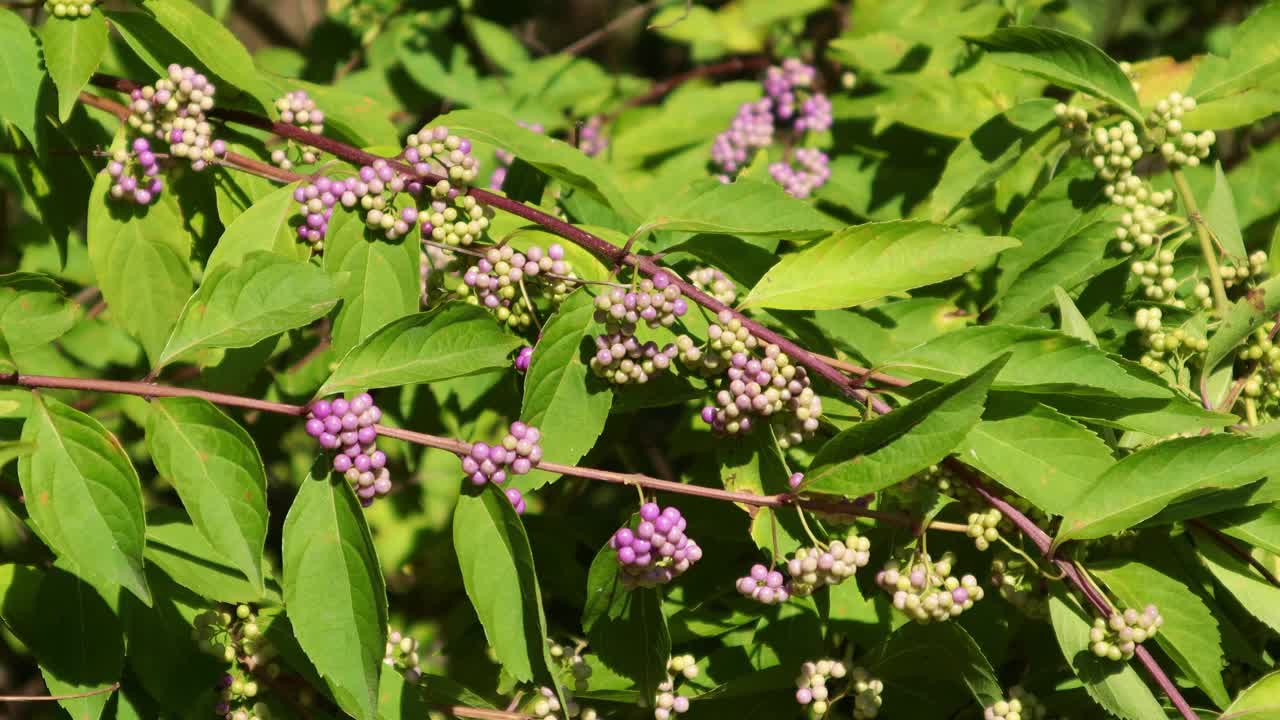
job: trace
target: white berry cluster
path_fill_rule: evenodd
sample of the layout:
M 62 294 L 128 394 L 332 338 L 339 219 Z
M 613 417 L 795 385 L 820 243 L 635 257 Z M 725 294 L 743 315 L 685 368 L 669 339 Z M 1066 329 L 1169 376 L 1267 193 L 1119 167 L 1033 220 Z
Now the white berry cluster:
M 811 717 L 822 718 L 829 710 L 833 695 L 827 686 L 827 679 L 843 679 L 848 673 L 846 666 L 840 661 L 829 659 L 822 659 L 802 663 L 800 674 L 796 679 L 797 690 L 795 696 L 798 703 L 808 708 Z
M 1243 395 L 1248 398 L 1264 398 L 1271 401 L 1280 399 L 1280 348 L 1270 336 L 1270 326 L 1265 324 L 1255 331 L 1249 341 L 1238 352 L 1238 357 L 1243 361 L 1256 363 L 1256 368 L 1244 383 L 1242 390 Z
M 88 17 L 92 12 L 95 6 L 99 4 L 102 0 L 81 0 L 77 1 L 57 0 L 45 0 L 44 7 L 53 17 L 63 19 L 74 19 Z
M 860 667 L 854 667 L 850 674 L 850 690 L 853 694 L 854 699 L 853 720 L 869 720 L 878 716 L 882 702 L 883 684 L 881 680 L 872 676 L 868 671 Z
M 442 181 L 431 189 L 432 201 L 418 214 L 424 239 L 451 246 L 468 246 L 480 239 L 488 229 L 494 213 L 488 206 L 481 204 L 469 195 L 457 193 L 447 182 Z
M 588 691 L 588 681 L 592 674 L 591 668 L 585 661 L 581 654 L 581 647 L 574 649 L 566 647 L 552 640 L 547 640 L 550 656 L 559 664 L 570 672 L 574 679 L 575 691 L 580 693 Z
M 658 687 L 658 691 L 654 699 L 654 720 L 670 720 L 679 714 L 687 712 L 689 708 L 689 698 L 675 693 L 676 680 L 682 677 L 686 679 L 695 679 L 699 673 L 695 658 L 691 655 L 686 654 L 672 657 L 669 661 L 667 668 L 668 677 Z
M 226 720 L 267 720 L 269 708 L 257 698 L 260 690 L 255 673 L 261 671 L 271 678 L 279 674 L 279 667 L 270 661 L 274 655 L 273 649 L 263 640 L 256 613 L 249 605 L 240 604 L 233 611 L 211 610 L 195 616 L 193 635 L 202 651 L 209 653 L 227 665 L 216 686 L 218 698 L 213 712 Z
M 1178 280 L 1173 276 L 1174 272 L 1173 262 L 1175 256 L 1173 251 L 1165 249 L 1157 252 L 1148 261 L 1136 260 L 1131 265 L 1131 272 L 1139 277 L 1146 296 L 1154 300 L 1162 300 L 1168 297 L 1173 297 L 1179 285 Z
M 324 133 L 324 114 L 305 90 L 299 89 L 288 93 L 275 101 L 275 107 L 279 111 L 281 122 L 293 125 L 317 135 Z M 290 157 L 288 150 L 293 148 L 294 142 L 290 139 L 288 149 L 278 149 L 271 152 L 271 161 L 278 166 L 287 170 L 292 168 L 296 162 Z M 297 152 L 297 160 L 305 164 L 315 164 L 320 156 L 320 152 L 308 146 L 302 146 Z
M 1132 658 L 1138 644 L 1156 635 L 1158 629 L 1164 622 L 1155 605 L 1149 604 L 1140 612 L 1133 608 L 1128 608 L 1122 613 L 1114 613 L 1106 621 L 1098 617 L 1090 631 L 1091 650 L 1096 656 L 1116 660 Z
M 405 160 L 413 165 L 417 174 L 424 175 L 430 172 L 446 175 L 452 184 L 468 186 L 473 184 L 479 172 L 479 163 L 471 153 L 471 144 L 469 140 L 449 133 L 447 128 L 438 126 L 433 128 L 424 128 L 417 133 L 408 136 L 404 153 Z
M 1260 250 L 1253 253 L 1241 263 L 1230 259 L 1224 260 L 1220 268 L 1220 272 L 1225 288 L 1231 288 L 1251 278 L 1258 280 L 1267 273 L 1268 254 Z
M 924 623 L 945 621 L 961 614 L 984 596 L 984 591 L 973 575 L 965 575 L 958 578 L 951 574 L 955 555 L 946 553 L 935 563 L 927 553 L 921 553 L 906 562 L 891 559 L 876 576 L 876 583 L 884 590 L 892 595 L 892 604 L 917 622 Z
M 1157 145 L 1162 156 L 1170 165 L 1194 167 L 1207 158 L 1216 138 L 1215 134 L 1211 129 L 1196 133 L 1185 130 L 1181 119 L 1184 113 L 1196 109 L 1196 99 L 1175 91 L 1166 98 L 1159 101 L 1147 119 L 1148 131 L 1152 139 Z
M 1124 206 L 1126 210 L 1115 230 L 1120 250 L 1128 255 L 1138 249 L 1146 250 L 1156 244 L 1161 228 L 1167 222 L 1168 212 L 1163 208 L 1172 201 L 1172 192 L 1163 192 L 1151 190 L 1148 184 L 1136 176 L 1130 174 L 1124 180 L 1108 186 L 1115 188 L 1109 195 L 1113 203 Z
M 690 282 L 696 287 L 710 294 L 725 305 L 732 305 L 736 302 L 737 296 L 736 285 L 721 271 L 712 267 L 698 267 L 689 273 L 688 277 Z
M 1000 700 L 984 709 L 983 720 L 1044 720 L 1047 716 L 1047 709 L 1034 695 L 1019 686 L 1013 686 L 1009 692 L 1009 698 Z
M 417 640 L 411 636 L 402 633 L 389 627 L 384 658 L 384 663 L 401 671 L 407 681 L 415 682 L 422 676 Z
M 991 563 L 991 581 L 1000 595 L 1004 599 L 1025 615 L 1034 619 L 1046 619 L 1049 612 L 1047 595 L 1040 575 L 1037 569 L 1025 560 L 1011 553 L 1005 552 L 996 557 Z
M 794 596 L 805 597 L 825 586 L 838 585 L 854 575 L 857 569 L 867 565 L 870 558 L 870 540 L 851 529 L 844 541 L 836 540 L 827 548 L 800 548 L 788 562 L 787 568 L 791 578 L 790 591 Z
M 167 143 L 172 156 L 189 159 L 193 170 L 199 171 L 227 152 L 225 142 L 212 140 L 212 128 L 205 114 L 213 108 L 216 86 L 193 68 L 170 63 L 165 75 L 153 84 L 131 90 L 127 124 L 144 136 L 153 136 Z
M 968 517 L 968 527 L 966 531 L 967 536 L 973 539 L 976 548 L 980 551 L 986 551 L 992 543 L 996 542 L 1000 536 L 998 526 L 1004 515 L 998 510 L 993 508 L 985 511 L 970 513 Z
M 1142 339 L 1143 343 L 1148 349 L 1140 360 L 1142 365 L 1155 372 L 1162 372 L 1168 369 L 1166 354 L 1184 352 L 1193 353 L 1204 352 L 1208 347 L 1207 339 L 1200 335 L 1195 335 L 1180 327 L 1167 330 L 1162 325 L 1163 314 L 1159 308 L 1139 308 L 1134 314 L 1134 323 L 1143 334 Z M 1197 296 L 1201 291 L 1197 289 Z
M 941 493 L 955 496 L 963 493 L 967 488 L 947 466 L 934 464 L 930 466 L 923 471 L 909 477 L 897 485 L 893 490 L 894 495 L 908 501 L 916 501 L 924 499 L 936 493 Z
M 554 690 L 545 686 L 540 688 L 528 708 L 529 713 L 540 720 L 558 720 L 556 713 L 561 712 L 562 706 Z M 571 717 L 570 713 L 565 713 Z

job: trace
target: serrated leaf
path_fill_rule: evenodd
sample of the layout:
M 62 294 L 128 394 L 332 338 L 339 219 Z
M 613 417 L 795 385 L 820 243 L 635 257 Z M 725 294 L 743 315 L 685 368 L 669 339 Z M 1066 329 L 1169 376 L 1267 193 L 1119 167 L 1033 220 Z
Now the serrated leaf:
M 1025 392 L 1046 392 L 1076 395 L 1113 395 L 1128 398 L 1166 399 L 1172 395 L 1166 387 L 1136 377 L 1099 349 L 1077 339 L 1053 330 L 1013 326 L 974 326 L 954 331 L 893 357 L 889 361 L 898 371 L 941 382 L 950 381 L 974 372 L 978 367 L 1007 352 L 1013 355 L 992 388 Z
M 1041 98 L 1021 103 L 989 119 L 975 130 L 952 151 L 942 175 L 933 191 L 931 201 L 931 220 L 942 223 L 958 209 L 967 205 L 1014 165 L 1027 149 L 1054 126 L 1053 100 Z
M 293 197 L 293 193 L 298 184 L 294 183 L 276 189 L 267 196 L 255 202 L 227 226 L 206 263 L 205 272 L 210 273 L 224 266 L 237 266 L 243 263 L 247 256 L 258 251 L 271 252 L 286 258 L 305 259 L 310 252 L 309 247 L 299 242 L 290 221 L 298 215 L 298 203 Z
M 416 227 L 408 235 L 393 243 L 372 235 L 356 213 L 336 213 L 328 226 L 322 267 L 336 276 L 342 303 L 334 320 L 332 332 L 332 347 L 340 357 L 372 334 L 392 321 L 418 311 L 420 302 L 420 244 Z
M 87 232 L 89 256 L 99 286 L 110 310 L 108 317 L 140 341 L 149 358 L 157 359 L 191 292 L 192 281 L 190 268 L 191 236 L 182 229 L 182 220 L 168 192 L 144 210 L 110 200 L 108 190 L 112 182 L 109 175 L 101 173 L 94 183 L 89 208 Z
M 64 695 L 109 691 L 58 700 L 65 711 L 78 720 L 98 720 L 111 697 L 110 686 L 120 680 L 124 662 L 124 639 L 120 624 L 111 608 L 94 589 L 69 573 L 56 568 L 43 569 L 11 564 L 0 566 L 0 612 L 6 624 L 31 651 L 39 662 L 40 670 L 51 695 Z
M 1239 259 L 1243 259 L 1247 257 L 1231 187 L 1219 161 L 1215 165 L 1215 184 L 1204 209 L 1203 216 L 1204 221 L 1211 231 L 1225 253 Z
M 1063 654 L 1091 697 L 1111 714 L 1126 720 L 1148 720 L 1167 717 L 1160 704 L 1131 664 L 1117 662 L 1095 656 L 1090 649 L 1090 629 L 1093 623 L 1074 599 L 1067 596 L 1059 584 L 1048 599 L 1053 628 Z
M 584 290 L 578 290 L 568 297 L 544 327 L 525 379 L 521 418 L 540 430 L 544 456 L 558 463 L 575 464 L 592 448 L 603 430 L 613 401 L 613 394 L 603 382 L 594 377 L 582 358 L 587 337 L 599 329 L 593 318 L 593 297 Z M 555 479 L 557 475 L 536 469 L 512 480 L 520 490 L 535 489 Z
M 345 356 L 317 394 L 326 395 L 341 392 L 431 382 L 480 373 L 509 366 L 511 352 L 524 343 L 521 338 L 504 332 L 491 313 L 477 306 L 455 301 L 426 313 L 409 315 L 393 321 L 374 333 Z
M 1098 538 L 1126 529 L 1154 515 L 1169 504 L 1206 489 L 1239 487 L 1262 477 L 1270 472 L 1280 454 L 1280 436 L 1269 438 L 1248 438 L 1232 435 L 1209 435 L 1166 441 L 1131 454 L 1102 474 L 1075 499 L 1075 508 L 1064 517 L 1055 545 L 1069 540 Z
M 343 710 L 360 720 L 376 719 L 380 672 L 383 668 L 388 612 L 384 581 L 364 514 L 348 481 L 330 472 L 327 457 L 314 464 L 311 474 L 303 482 L 284 523 L 282 552 L 285 606 L 298 641 Z
M 589 634 L 593 651 L 601 662 L 612 671 L 632 680 L 641 698 L 649 699 L 656 696 L 658 685 L 667 679 L 667 666 L 671 651 L 671 640 L 666 621 L 662 611 L 659 590 L 652 588 L 638 588 L 623 594 L 616 614 L 612 613 L 600 618 L 593 624 Z M 605 552 L 613 552 L 606 547 Z
M 36 445 L 35 452 L 19 459 L 19 476 L 30 519 L 42 538 L 57 555 L 75 565 L 75 573 L 111 598 L 113 589 L 121 585 L 149 605 L 151 597 L 143 570 L 143 553 L 146 531 L 141 487 L 138 475 L 118 440 L 93 418 L 40 393 L 34 393 L 31 414 L 23 425 L 22 441 Z
M 1280 28 L 1280 4 L 1268 2 L 1233 29 L 1230 55 L 1226 58 L 1210 55 L 1202 58 L 1186 94 L 1206 103 L 1218 100 L 1226 100 L 1235 105 L 1249 105 L 1248 96 L 1260 92 L 1272 99 L 1280 88 L 1280 51 L 1275 47 L 1274 39 Z M 1273 104 L 1266 114 L 1275 113 Z
M 1070 296 L 1059 286 L 1055 286 L 1053 290 L 1058 306 L 1060 321 L 1060 330 L 1066 334 L 1084 341 L 1096 347 L 1099 345 L 1096 335 L 1087 320 L 1079 310 Z
M 34 273 L 18 272 L 0 275 L 0 332 L 11 349 L 19 349 L 46 344 L 60 337 L 74 326 L 79 314 L 77 306 L 68 301 L 60 285 L 50 276 Z
M 1252 685 L 1241 691 L 1234 701 L 1218 720 L 1268 720 L 1280 712 L 1280 672 L 1274 672 L 1262 677 Z
M 1137 123 L 1143 123 L 1144 117 L 1138 99 L 1127 76 L 1105 52 L 1085 40 L 1058 30 L 1037 27 L 1022 26 L 1002 28 L 986 36 L 965 38 L 989 52 L 995 62 L 1041 78 L 1062 87 L 1091 95 L 1114 105 Z
M 144 0 L 143 7 L 151 13 L 163 28 L 193 53 L 204 68 L 233 87 L 247 93 L 256 100 L 259 106 L 268 113 L 275 113 L 274 100 L 279 91 L 256 68 L 248 51 L 235 35 L 225 26 L 189 0 Z
M 1073 508 L 1076 498 L 1114 463 L 1110 449 L 1094 432 L 1047 406 L 1029 399 L 1006 396 L 988 399 L 986 414 L 955 449 L 956 458 L 982 472 L 1046 512 L 1064 516 Z
M 1044 307 L 1054 303 L 1054 288 L 1060 286 L 1071 288 L 1080 286 L 1106 270 L 1123 262 L 1122 258 L 1106 257 L 1106 250 L 1115 238 L 1115 226 L 1108 222 L 1097 222 L 1085 226 L 1063 239 L 1061 243 L 1024 270 L 1003 291 L 993 323 L 1014 323 L 1029 322 L 1038 315 Z
M 37 124 L 40 116 L 39 103 L 40 90 L 45 74 L 42 70 L 40 51 L 29 25 L 15 12 L 6 8 L 0 8 L 0 96 L 6 99 L 0 110 L 0 116 L 13 123 L 32 145 L 37 145 Z
M 236 267 L 222 266 L 209 273 L 187 303 L 165 347 L 155 365 L 159 368 L 187 354 L 208 349 L 249 347 L 263 340 L 307 324 L 329 312 L 339 301 L 338 291 L 329 275 L 314 265 L 259 251 L 248 256 Z
M 108 29 L 103 15 L 95 8 L 88 17 L 66 20 L 51 17 L 43 26 L 42 42 L 47 70 L 57 89 L 60 121 L 66 122 L 77 102 L 79 94 L 98 67 L 107 49 Z
M 927 625 L 908 623 L 899 628 L 859 663 L 868 663 L 870 672 L 887 684 L 911 685 L 924 679 L 930 682 L 956 682 L 966 687 L 980 705 L 989 706 L 1004 698 L 1004 692 L 989 662 L 976 642 L 958 623 L 943 623 Z
M 803 486 L 806 490 L 832 492 L 855 498 L 888 487 L 943 459 L 961 442 L 982 414 L 987 391 L 1008 360 L 1007 356 L 1000 356 L 969 376 L 931 391 L 892 413 L 858 424 L 834 437 L 821 448 L 814 459 Z
M 713 179 L 700 179 L 654 208 L 648 223 L 652 228 L 670 231 L 717 233 L 739 236 L 775 237 L 798 241 L 818 238 L 840 229 L 841 223 L 821 213 L 811 205 L 788 194 L 776 183 L 740 178 L 734 182 L 726 184 Z
M 1118 565 L 1096 566 L 1089 568 L 1111 591 L 1124 607 L 1141 608 L 1154 603 L 1166 621 L 1155 638 L 1159 645 L 1182 670 L 1187 673 L 1218 707 L 1224 707 L 1231 701 L 1222 679 L 1222 669 L 1225 664 L 1218 625 L 1209 609 L 1184 583 L 1140 562 L 1130 561 Z
M 147 429 L 147 446 L 159 472 L 172 482 L 195 525 L 214 548 L 234 563 L 260 592 L 263 586 L 262 557 L 267 530 L 266 478 L 264 466 L 252 437 L 241 426 L 212 404 L 200 398 L 162 398 L 154 401 Z
M 752 289 L 742 306 L 805 310 L 845 308 L 958 276 L 1006 249 L 1017 246 L 1018 242 L 1011 238 L 978 235 L 931 223 L 918 221 L 891 221 L 849 227 L 795 253 L 785 255 Z
M 453 522 L 454 543 L 466 592 L 484 628 L 486 638 L 506 672 L 521 683 L 533 681 L 551 686 L 545 643 L 546 625 L 537 575 L 529 542 L 522 523 L 500 488 L 490 483 L 476 495 L 464 495 L 458 499 Z
M 159 75 L 167 74 L 167 64 L 176 62 L 181 65 L 194 67 L 203 63 L 180 41 L 176 38 L 152 15 L 142 12 L 128 12 L 105 10 L 105 14 L 112 28 L 116 30 L 132 52 L 146 65 Z
M 636 223 L 639 217 L 607 166 L 588 157 L 575 148 L 557 139 L 533 132 L 504 117 L 485 111 L 468 109 L 454 111 L 438 118 L 433 122 L 447 127 L 455 134 L 485 143 L 511 152 L 522 160 L 550 176 L 588 195 L 611 208 L 624 218 Z
M 1221 323 L 1210 338 L 1204 365 L 1207 371 L 1211 371 L 1235 352 L 1240 343 L 1251 333 L 1264 323 L 1270 321 L 1280 307 L 1280 278 L 1272 278 L 1251 289 L 1228 309 Z
M 1224 588 L 1252 615 L 1274 631 L 1280 632 L 1280 590 L 1261 577 L 1254 568 L 1222 547 L 1206 533 L 1191 526 L 1189 530 L 1195 540 L 1200 559 L 1220 585 Z
M 147 541 L 145 557 L 149 565 L 153 565 L 182 586 L 209 600 L 227 603 L 264 603 L 277 604 L 282 602 L 279 584 L 272 578 L 267 579 L 265 591 L 250 583 L 244 574 L 214 548 L 180 507 L 156 508 L 148 514 Z

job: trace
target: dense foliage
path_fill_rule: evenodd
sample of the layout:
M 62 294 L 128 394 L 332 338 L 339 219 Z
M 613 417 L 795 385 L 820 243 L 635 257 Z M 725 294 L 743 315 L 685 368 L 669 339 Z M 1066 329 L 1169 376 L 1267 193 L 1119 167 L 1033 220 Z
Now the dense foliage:
M 293 17 L 292 3 L 56 0 L 0 6 L 0 554 L 1 678 L 9 717 L 140 718 L 773 718 L 1280 718 L 1280 507 L 1280 280 L 1276 280 L 1280 174 L 1280 4 L 983 0 L 741 0 L 689 3 L 332 0 Z

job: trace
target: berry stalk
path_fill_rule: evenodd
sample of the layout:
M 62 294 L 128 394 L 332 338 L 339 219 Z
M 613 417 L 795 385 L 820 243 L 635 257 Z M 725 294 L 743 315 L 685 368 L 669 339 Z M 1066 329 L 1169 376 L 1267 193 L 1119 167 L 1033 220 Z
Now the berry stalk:
M 1214 299 L 1214 311 L 1220 318 L 1230 306 L 1217 257 L 1217 252 L 1207 226 L 1197 204 L 1193 193 L 1180 167 L 1170 167 L 1170 173 L 1187 214 L 1195 228 L 1202 253 L 1209 272 Z

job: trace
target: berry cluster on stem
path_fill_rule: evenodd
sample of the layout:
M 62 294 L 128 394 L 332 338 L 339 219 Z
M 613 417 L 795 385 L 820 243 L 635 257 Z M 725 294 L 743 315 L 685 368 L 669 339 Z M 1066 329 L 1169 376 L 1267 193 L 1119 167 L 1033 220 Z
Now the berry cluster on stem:
M 462 470 L 475 485 L 480 486 L 489 483 L 502 486 L 508 478 L 508 474 L 523 475 L 538 466 L 542 458 L 542 448 L 538 443 L 542 433 L 535 427 L 519 421 L 515 421 L 510 424 L 509 430 L 500 443 L 495 445 L 480 442 L 472 443 L 461 457 Z M 518 514 L 522 514 L 526 508 L 525 500 L 519 490 L 513 487 L 509 487 L 503 492 Z
M 331 400 L 317 400 L 310 405 L 305 426 L 307 434 L 315 438 L 323 449 L 335 452 L 332 463 L 333 470 L 344 476 L 353 486 L 362 504 L 367 508 L 377 498 L 388 494 L 392 487 L 389 471 L 386 467 L 387 457 L 376 445 L 377 433 L 376 426 L 383 413 L 374 403 L 371 394 L 362 393 L 349 400 L 339 397 Z
M 624 526 L 616 531 L 610 540 L 610 546 L 615 552 L 621 568 L 621 577 L 625 587 L 653 587 L 667 584 L 685 572 L 702 557 L 702 551 L 695 541 L 686 535 L 687 521 L 675 506 L 662 508 L 655 502 L 645 502 L 639 510 L 639 520 L 635 528 Z
M 668 662 L 667 669 L 667 678 L 658 685 L 657 692 L 654 699 L 654 720 L 672 720 L 678 715 L 688 711 L 690 704 L 689 697 L 678 694 L 676 688 L 677 680 L 682 678 L 688 680 L 695 678 L 700 674 L 694 656 L 686 654 L 672 657 Z
M 919 553 L 904 562 L 892 558 L 876 576 L 876 583 L 891 595 L 894 607 L 920 623 L 949 620 L 972 608 L 975 602 L 983 598 L 984 592 L 973 575 L 955 576 L 951 574 L 955 557 L 947 552 L 935 563 L 927 553 Z

